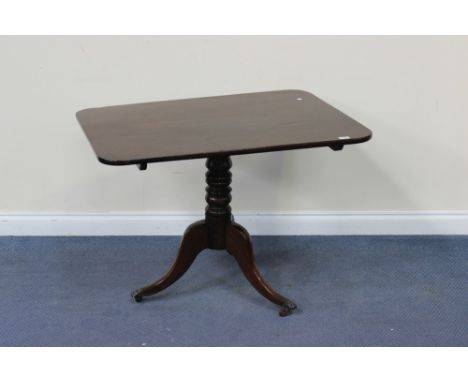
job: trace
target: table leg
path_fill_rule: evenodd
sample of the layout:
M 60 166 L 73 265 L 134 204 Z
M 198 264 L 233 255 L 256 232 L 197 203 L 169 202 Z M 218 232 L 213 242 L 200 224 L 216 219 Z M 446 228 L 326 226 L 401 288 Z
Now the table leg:
M 207 248 L 207 227 L 205 221 L 203 220 L 191 224 L 186 230 L 183 237 L 179 250 L 177 258 L 170 269 L 162 278 L 151 284 L 150 284 L 131 293 L 133 298 L 136 302 L 141 302 L 144 296 L 149 296 L 157 293 L 165 289 L 178 280 L 189 268 L 197 256 L 203 249 Z
M 280 316 L 286 316 L 290 314 L 296 309 L 296 305 L 291 301 L 274 291 L 265 281 L 260 274 L 256 266 L 250 236 L 245 228 L 236 223 L 234 223 L 228 227 L 226 241 L 228 252 L 234 256 L 240 267 L 244 275 L 254 288 L 261 294 L 272 302 L 281 306 L 279 313 Z

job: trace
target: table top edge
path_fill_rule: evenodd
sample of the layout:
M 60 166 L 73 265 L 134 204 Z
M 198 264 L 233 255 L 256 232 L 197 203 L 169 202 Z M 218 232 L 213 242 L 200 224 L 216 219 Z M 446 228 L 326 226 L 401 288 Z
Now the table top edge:
M 234 150 L 206 153 L 183 154 L 172 156 L 126 160 L 114 160 L 101 157 L 96 153 L 99 162 L 107 165 L 116 166 L 136 165 L 143 164 L 164 162 L 197 159 L 203 159 L 211 157 L 245 155 L 272 152 L 287 151 L 299 149 L 330 147 L 337 144 L 342 144 L 343 146 L 362 143 L 369 141 L 372 137 L 372 131 L 368 129 L 369 133 L 362 137 L 349 139 L 341 141 L 334 140 L 323 142 L 314 142 L 293 144 L 289 144 L 282 146 L 275 146 L 258 148 Z

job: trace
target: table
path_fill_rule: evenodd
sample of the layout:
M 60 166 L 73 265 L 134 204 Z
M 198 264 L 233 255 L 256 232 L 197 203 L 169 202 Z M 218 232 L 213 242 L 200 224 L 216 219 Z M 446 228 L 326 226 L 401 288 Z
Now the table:
M 346 145 L 368 141 L 372 134 L 370 130 L 309 92 L 299 90 L 274 91 L 155 102 L 92 108 L 79 111 L 76 115 L 99 161 L 111 165 L 137 165 L 140 170 L 147 170 L 147 163 L 200 158 L 206 158 L 206 202 L 205 219 L 191 224 L 184 233 L 176 259 L 169 271 L 157 281 L 131 293 L 134 301 L 141 302 L 143 298 L 158 293 L 178 280 L 188 269 L 200 252 L 205 249 L 225 250 L 235 258 L 246 278 L 257 291 L 270 301 L 280 306 L 279 316 L 285 316 L 297 309 L 295 304 L 272 289 L 262 277 L 255 264 L 251 239 L 246 229 L 234 221 L 230 206 L 231 198 L 231 156 L 244 154 L 317 147 L 329 147 L 333 150 L 340 150 Z

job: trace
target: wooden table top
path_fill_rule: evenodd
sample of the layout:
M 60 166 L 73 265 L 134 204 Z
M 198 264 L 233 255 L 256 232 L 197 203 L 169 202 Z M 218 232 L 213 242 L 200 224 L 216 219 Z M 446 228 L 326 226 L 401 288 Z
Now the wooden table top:
M 365 142 L 371 138 L 372 132 L 364 126 L 310 93 L 299 90 L 276 91 L 176 100 L 85 109 L 80 111 L 76 115 L 99 160 L 104 163 L 112 165 L 143 164 L 142 163 L 255 153 L 313 147 L 330 146 L 339 149 L 342 145 Z

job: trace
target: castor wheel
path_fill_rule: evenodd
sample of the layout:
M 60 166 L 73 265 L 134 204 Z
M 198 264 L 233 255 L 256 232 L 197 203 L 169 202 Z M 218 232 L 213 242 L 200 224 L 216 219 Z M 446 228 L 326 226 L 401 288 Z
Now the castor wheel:
M 134 302 L 139 303 L 143 301 L 143 297 L 140 292 L 140 290 L 136 290 L 131 293 L 131 297 L 133 298 Z
M 292 301 L 286 301 L 282 306 L 279 312 L 279 315 L 282 317 L 288 316 L 288 315 L 292 314 L 297 307 Z

